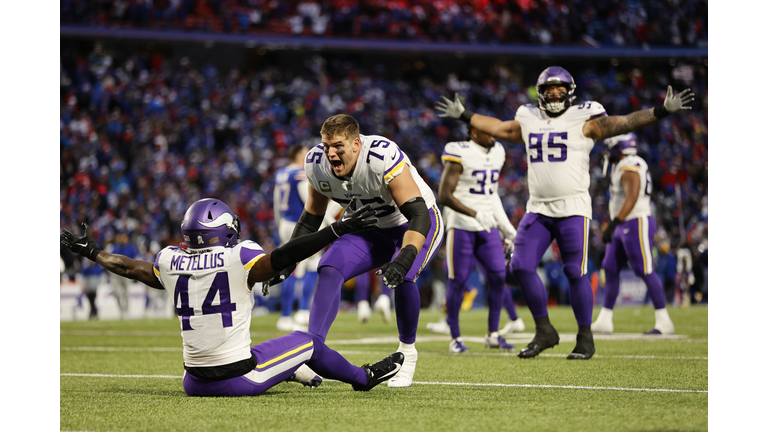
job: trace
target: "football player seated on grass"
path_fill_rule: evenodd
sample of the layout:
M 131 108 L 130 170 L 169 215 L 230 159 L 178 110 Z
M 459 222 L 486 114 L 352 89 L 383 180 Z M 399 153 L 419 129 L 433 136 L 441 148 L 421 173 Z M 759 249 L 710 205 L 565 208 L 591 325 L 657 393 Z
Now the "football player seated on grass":
M 312 387 L 320 386 L 323 377 L 351 384 L 356 391 L 366 391 L 395 375 L 400 369 L 404 359 L 404 354 L 397 352 L 371 365 L 354 366 L 337 352 L 327 347 L 321 338 L 299 331 L 251 346 L 250 327 L 254 297 L 251 291 L 254 284 L 268 280 L 282 270 L 311 256 L 342 235 L 376 228 L 378 220 L 370 206 L 365 206 L 320 231 L 290 241 L 268 254 L 254 241 L 240 241 L 240 220 L 225 203 L 216 199 L 204 199 L 191 204 L 180 227 L 187 247 L 169 246 L 157 253 L 154 263 L 108 253 L 100 249 L 86 224 L 82 224 L 83 235 L 79 237 L 64 229 L 60 237 L 61 244 L 72 251 L 92 260 L 111 272 L 143 283 L 153 288 L 171 290 L 182 330 L 184 367 L 183 384 L 185 393 L 190 396 L 255 396 L 282 382 L 293 381 Z

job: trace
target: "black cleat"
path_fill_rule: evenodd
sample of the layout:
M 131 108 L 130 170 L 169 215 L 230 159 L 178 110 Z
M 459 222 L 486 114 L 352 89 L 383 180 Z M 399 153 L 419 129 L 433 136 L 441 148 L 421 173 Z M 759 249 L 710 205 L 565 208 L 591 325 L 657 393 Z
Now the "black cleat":
M 559 336 L 557 332 L 551 324 L 544 324 L 546 325 L 537 326 L 534 338 L 529 344 L 518 352 L 518 357 L 523 358 L 532 358 L 536 356 L 546 349 L 549 349 L 559 344 Z
M 366 385 L 352 385 L 355 391 L 367 391 L 379 384 L 391 378 L 399 372 L 405 359 L 404 354 L 397 352 L 371 365 L 367 364 L 362 366 L 367 375 L 367 381 Z
M 577 332 L 577 341 L 576 346 L 571 354 L 566 358 L 569 359 L 588 360 L 595 354 L 595 347 L 591 330 L 586 330 Z

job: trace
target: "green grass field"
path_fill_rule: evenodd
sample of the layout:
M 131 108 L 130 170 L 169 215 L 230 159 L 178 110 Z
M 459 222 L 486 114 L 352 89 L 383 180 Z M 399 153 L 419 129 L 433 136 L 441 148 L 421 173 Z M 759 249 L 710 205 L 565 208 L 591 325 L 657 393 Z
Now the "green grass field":
M 461 314 L 462 330 L 469 353 L 458 355 L 448 353 L 448 336 L 431 333 L 425 324 L 439 320 L 442 313 L 422 310 L 417 341 L 419 359 L 413 388 L 389 389 L 383 384 L 366 393 L 354 392 L 348 384 L 326 381 L 317 389 L 307 389 L 296 383 L 283 383 L 260 397 L 232 398 L 191 398 L 184 395 L 181 380 L 183 370 L 179 320 L 60 322 L 60 429 L 66 431 L 188 431 L 192 430 L 261 431 L 486 431 L 509 430 L 553 431 L 693 431 L 708 430 L 708 307 L 698 306 L 685 309 L 669 309 L 678 334 L 671 338 L 640 336 L 653 325 L 654 315 L 651 307 L 616 308 L 614 336 L 596 337 L 597 354 L 589 361 L 566 361 L 575 344 L 576 324 L 570 307 L 550 308 L 550 318 L 562 337 L 559 345 L 534 359 L 521 360 L 512 353 L 500 353 L 485 349 L 481 341 L 488 312 L 479 308 Z M 357 365 L 378 360 L 398 348 L 396 324 L 384 324 L 375 314 L 368 324 L 358 324 L 355 314 L 341 312 L 330 331 L 327 343 Z M 273 331 L 277 315 L 254 317 L 251 328 L 253 344 L 282 335 Z M 533 323 L 527 308 L 519 308 L 527 330 L 507 339 L 521 348 L 532 339 Z

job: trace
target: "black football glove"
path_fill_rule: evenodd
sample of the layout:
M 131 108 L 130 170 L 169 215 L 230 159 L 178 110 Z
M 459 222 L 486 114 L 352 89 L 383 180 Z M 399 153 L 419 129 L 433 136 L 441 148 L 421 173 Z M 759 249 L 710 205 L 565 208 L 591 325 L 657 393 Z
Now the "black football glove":
M 262 282 L 262 292 L 263 296 L 267 296 L 269 293 L 269 287 L 278 284 L 282 282 L 289 277 L 296 268 L 295 264 L 282 270 L 276 275 L 268 280 Z
M 375 217 L 376 211 L 372 209 L 372 205 L 368 204 L 351 213 L 345 218 L 343 217 L 331 225 L 334 234 L 338 237 L 347 234 L 362 231 L 372 230 L 377 228 L 378 218 Z
M 83 228 L 84 236 L 80 237 L 75 236 L 74 234 L 65 229 L 63 231 L 60 236 L 60 243 L 73 252 L 89 259 L 95 261 L 98 254 L 101 250 L 91 233 L 88 224 L 82 222 L 81 227 Z
M 618 218 L 614 218 L 609 224 L 603 233 L 602 240 L 605 245 L 609 244 L 612 240 L 612 239 L 616 226 L 622 222 Z
M 417 249 L 412 245 L 409 244 L 404 248 L 392 262 L 385 264 L 376 272 L 376 275 L 383 275 L 382 281 L 388 288 L 393 289 L 402 283 L 408 271 L 411 267 L 418 253 Z

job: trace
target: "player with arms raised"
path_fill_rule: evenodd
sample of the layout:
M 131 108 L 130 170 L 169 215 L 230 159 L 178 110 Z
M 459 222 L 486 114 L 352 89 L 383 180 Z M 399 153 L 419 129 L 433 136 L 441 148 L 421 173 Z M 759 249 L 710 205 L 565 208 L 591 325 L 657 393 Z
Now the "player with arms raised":
M 647 163 L 637 155 L 637 138 L 634 133 L 630 133 L 610 138 L 604 141 L 607 149 L 604 173 L 611 163 L 609 210 L 611 221 L 603 233 L 602 239 L 606 247 L 602 266 L 605 272 L 605 291 L 603 307 L 591 328 L 594 333 L 610 335 L 613 331 L 613 311 L 619 292 L 620 272 L 628 263 L 635 274 L 644 281 L 655 310 L 655 327 L 644 334 L 674 334 L 674 327 L 666 307 L 666 303 L 663 286 L 653 267 L 652 243 L 656 228 L 656 221 L 651 212 L 651 200 L 652 184 Z
M 309 332 L 324 340 L 338 312 L 342 285 L 347 280 L 376 268 L 384 284 L 395 291 L 394 300 L 400 344 L 398 350 L 405 355 L 405 361 L 399 373 L 387 383 L 389 387 L 411 387 L 417 359 L 415 343 L 420 307 L 420 295 L 415 282 L 423 268 L 432 260 L 441 244 L 444 232 L 442 218 L 431 190 L 421 178 L 409 159 L 396 143 L 382 136 L 360 134 L 358 122 L 350 115 L 338 114 L 327 119 L 321 129 L 322 143 L 310 150 L 305 161 L 305 169 L 309 182 L 308 199 L 292 237 L 296 238 L 316 231 L 322 222 L 328 203 L 332 200 L 346 208 L 342 220 L 352 211 L 364 205 L 372 205 L 379 220 L 377 229 L 346 236 L 330 246 L 323 256 L 318 266 L 319 278 L 315 296 L 310 309 Z M 280 279 L 274 278 L 270 284 Z
M 83 224 L 84 234 L 81 238 L 64 229 L 60 238 L 62 245 L 102 266 L 110 272 L 141 282 L 152 288 L 171 290 L 182 330 L 184 367 L 183 388 L 188 396 L 255 396 L 286 380 L 301 382 L 305 385 L 316 386 L 322 381 L 305 364 L 325 377 L 351 384 L 355 390 L 367 390 L 396 374 L 403 360 L 402 353 L 396 353 L 372 365 L 353 366 L 338 353 L 328 348 L 320 338 L 303 332 L 296 332 L 252 346 L 250 335 L 251 312 L 254 301 L 251 288 L 255 283 L 269 279 L 281 270 L 307 258 L 344 234 L 375 228 L 376 219 L 370 206 L 361 208 L 346 220 L 337 222 L 319 232 L 290 242 L 268 253 L 253 241 L 239 242 L 240 232 L 239 219 L 225 203 L 215 199 L 204 199 L 194 203 L 186 212 L 181 228 L 187 248 L 168 246 L 158 253 L 154 262 L 138 260 L 102 251 L 91 234 L 87 225 Z
M 469 126 L 470 140 L 446 143 L 441 159 L 444 165 L 438 192 L 439 201 L 444 205 L 446 225 L 446 262 L 448 281 L 446 293 L 446 319 L 452 339 L 449 345 L 450 352 L 459 353 L 468 351 L 461 338 L 459 318 L 465 284 L 477 261 L 485 270 L 488 283 L 488 332 L 485 338 L 485 348 L 497 348 L 503 351 L 512 351 L 515 345 L 508 344 L 499 334 L 498 328 L 505 292 L 511 296 L 505 286 L 505 252 L 499 232 L 499 228 L 503 231 L 506 245 L 511 246 L 516 233 L 505 212 L 498 194 L 498 180 L 505 158 L 505 152 L 501 144 L 488 134 Z
M 515 119 L 506 121 L 465 110 L 457 93 L 453 101 L 446 98 L 437 102 L 437 109 L 442 112 L 439 116 L 460 119 L 500 140 L 525 144 L 528 158 L 528 182 L 530 195 L 526 208 L 527 212 L 519 224 L 512 261 L 513 273 L 520 284 L 522 293 L 535 321 L 536 331 L 533 340 L 517 354 L 522 358 L 531 358 L 559 343 L 559 335 L 549 321 L 547 307 L 547 292 L 535 269 L 553 238 L 557 241 L 564 263 L 564 271 L 569 281 L 570 300 L 578 326 L 576 346 L 567 359 L 590 359 L 595 351 L 591 328 L 593 301 L 591 287 L 586 275 L 589 225 L 592 214 L 590 191 L 589 155 L 595 141 L 626 133 L 651 124 L 668 115 L 687 109 L 694 96 L 688 89 L 675 96 L 669 86 L 663 105 L 621 116 L 608 116 L 600 103 L 589 101 L 573 105 L 575 85 L 572 75 L 561 67 L 553 66 L 544 70 L 537 79 L 538 107 L 528 103 L 518 109 Z

